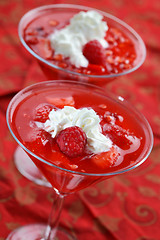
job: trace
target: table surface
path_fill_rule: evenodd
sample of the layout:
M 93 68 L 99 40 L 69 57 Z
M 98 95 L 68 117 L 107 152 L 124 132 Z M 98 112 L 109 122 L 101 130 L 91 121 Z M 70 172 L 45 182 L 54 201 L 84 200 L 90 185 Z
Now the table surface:
M 154 145 L 152 153 L 144 164 L 133 172 L 116 177 L 88 188 L 66 198 L 60 222 L 60 226 L 71 232 L 78 240 L 103 240 L 107 239 L 112 240 L 156 240 L 160 239 L 160 53 L 160 34 L 158 34 L 160 23 L 159 13 L 160 11 L 160 0 L 151 1 L 147 0 L 103 0 L 99 1 L 91 0 L 58 1 L 54 0 L 46 0 L 45 4 L 62 3 L 71 3 L 84 5 L 94 7 L 115 15 L 130 25 L 140 34 L 146 45 L 147 49 L 147 56 L 145 62 L 138 70 L 107 85 L 107 89 L 126 98 L 145 115 L 151 125 L 154 135 Z M 44 1 L 40 0 L 35 1 L 29 0 L 0 0 L 0 54 L 1 58 L 0 67 L 0 240 L 4 240 L 11 231 L 20 226 L 32 223 L 46 223 L 54 195 L 50 189 L 38 186 L 21 175 L 16 168 L 13 161 L 13 154 L 17 146 L 6 125 L 5 114 L 8 103 L 17 91 L 35 82 L 44 80 L 44 76 L 36 62 L 29 56 L 21 45 L 18 37 L 17 30 L 18 22 L 25 12 L 35 7 L 44 5 Z

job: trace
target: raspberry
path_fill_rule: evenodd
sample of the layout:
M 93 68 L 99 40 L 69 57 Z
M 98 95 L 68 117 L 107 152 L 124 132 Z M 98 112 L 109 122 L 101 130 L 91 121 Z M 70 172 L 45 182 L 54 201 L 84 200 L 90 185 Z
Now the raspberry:
M 113 146 L 108 152 L 104 152 L 94 155 L 91 159 L 98 167 L 103 168 L 103 169 L 107 167 L 111 167 L 116 161 L 118 158 L 119 154 L 115 148 Z
M 104 48 L 103 47 L 100 42 L 96 40 L 92 40 L 85 44 L 84 48 L 83 49 L 83 55 L 88 59 L 89 63 L 94 64 L 101 65 L 105 65 L 105 61 L 106 57 Z
M 36 109 L 34 119 L 34 121 L 38 121 L 44 123 L 48 118 L 48 116 L 50 112 L 54 107 L 52 105 L 48 104 L 40 104 Z
M 83 153 L 87 140 L 85 132 L 80 128 L 76 126 L 72 126 L 74 127 L 69 127 L 61 131 L 58 135 L 56 140 L 58 145 L 60 149 L 66 156 L 71 157 L 77 157 L 81 155 Z

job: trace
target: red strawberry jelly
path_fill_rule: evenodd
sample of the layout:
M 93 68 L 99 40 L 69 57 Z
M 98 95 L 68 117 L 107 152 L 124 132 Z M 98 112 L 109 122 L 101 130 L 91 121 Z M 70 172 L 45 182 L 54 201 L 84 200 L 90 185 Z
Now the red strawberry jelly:
M 103 91 L 94 91 L 93 87 L 87 88 L 84 85 L 60 82 L 47 82 L 35 85 L 27 94 L 22 94 L 15 102 L 12 106 L 12 110 L 10 122 L 11 128 L 16 137 L 30 152 L 34 153 L 35 157 L 30 153 L 28 153 L 30 157 L 37 166 L 52 185 L 62 193 L 69 193 L 77 191 L 88 186 L 97 180 L 102 178 L 98 176 L 88 176 L 89 173 L 100 174 L 105 173 L 113 173 L 116 171 L 121 171 L 128 167 L 133 166 L 144 158 L 148 152 L 149 140 L 148 130 L 142 117 L 126 108 L 124 101 L 117 100 L 113 100 L 107 96 Z M 53 139 L 50 134 L 43 129 L 44 124 L 41 118 L 35 120 L 35 114 L 37 109 L 39 109 L 38 114 L 41 112 L 43 117 L 45 106 L 49 106 L 55 110 L 63 108 L 67 104 L 77 109 L 84 108 L 92 108 L 99 116 L 101 120 L 100 122 L 101 130 L 104 135 L 112 140 L 112 146 L 108 151 L 95 154 L 87 148 L 88 140 L 82 130 L 76 127 L 70 127 L 73 132 L 67 129 L 63 130 Z M 64 148 L 65 141 L 70 147 Z M 65 135 L 67 130 L 67 136 Z M 80 144 L 78 145 L 78 140 Z
M 131 113 L 120 104 L 111 100 L 105 96 L 88 89 L 83 88 L 72 85 L 66 86 L 64 84 L 55 86 L 52 88 L 44 88 L 37 90 L 36 94 L 32 93 L 21 101 L 17 106 L 13 116 L 13 127 L 18 139 L 30 150 L 42 158 L 50 162 L 59 166 L 65 165 L 65 168 L 81 172 L 94 173 L 104 173 L 119 170 L 132 164 L 139 158 L 144 150 L 145 142 L 145 133 L 140 121 L 133 117 Z M 113 143 L 112 149 L 106 154 L 94 154 L 88 150 L 83 133 L 76 135 L 77 138 L 80 143 L 80 151 L 74 155 L 74 147 L 72 146 L 74 135 L 70 140 L 68 139 L 65 141 L 71 141 L 71 148 L 73 148 L 71 155 L 64 152 L 72 150 L 63 150 L 64 138 L 52 138 L 49 133 L 44 134 L 44 129 L 42 132 L 43 122 L 41 119 L 35 121 L 35 109 L 37 109 L 44 104 L 49 104 L 50 107 L 60 109 L 57 99 L 59 99 L 61 108 L 63 108 L 62 103 L 62 98 L 64 103 L 69 101 L 64 99 L 72 99 L 72 106 L 78 109 L 86 107 L 91 108 L 98 114 L 101 120 L 100 125 L 101 125 L 102 133 L 111 139 Z M 57 106 L 52 104 L 50 102 L 57 103 Z M 38 131 L 37 140 L 35 132 Z M 79 150 L 76 145 L 75 152 Z M 40 145 L 41 151 L 38 150 Z M 43 110 L 42 112 L 42 118 L 43 116 Z
M 108 43 L 109 47 L 105 49 L 102 49 L 97 42 L 97 40 L 93 40 L 94 49 L 87 46 L 85 46 L 84 55 L 88 58 L 89 64 L 87 68 L 82 67 L 78 68 L 71 64 L 68 57 L 67 59 L 61 55 L 55 55 L 54 51 L 51 47 L 49 39 L 50 34 L 57 30 L 61 29 L 68 25 L 69 21 L 73 16 L 74 11 L 58 11 L 58 13 L 50 9 L 50 11 L 43 12 L 43 14 L 39 16 L 32 19 L 25 28 L 23 34 L 24 39 L 27 45 L 36 53 L 41 57 L 51 63 L 61 68 L 75 72 L 90 75 L 107 75 L 120 73 L 130 69 L 135 66 L 135 62 L 137 55 L 134 42 L 121 29 L 117 27 L 117 24 L 114 26 L 107 21 L 108 28 L 109 27 L 106 33 L 105 39 Z M 50 69 L 47 70 L 43 65 L 43 69 L 46 75 L 50 77 Z

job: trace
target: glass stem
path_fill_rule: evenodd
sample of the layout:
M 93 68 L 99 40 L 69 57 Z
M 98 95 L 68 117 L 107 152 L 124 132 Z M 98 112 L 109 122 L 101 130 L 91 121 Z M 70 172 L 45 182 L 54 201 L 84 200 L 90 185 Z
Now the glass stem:
M 52 240 L 54 239 L 56 235 L 57 229 L 59 222 L 62 208 L 64 200 L 64 198 L 65 196 L 60 194 L 60 193 L 56 191 L 56 195 L 54 200 L 53 203 L 51 211 L 49 216 L 48 223 L 46 229 L 44 233 L 44 236 L 40 239 L 43 240 L 49 240 L 52 235 Z

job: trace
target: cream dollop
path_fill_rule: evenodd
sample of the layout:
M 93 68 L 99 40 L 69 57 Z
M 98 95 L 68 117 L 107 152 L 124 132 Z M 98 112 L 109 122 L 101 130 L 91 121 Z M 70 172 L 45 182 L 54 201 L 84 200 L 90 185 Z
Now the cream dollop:
M 87 138 L 87 146 L 89 150 L 93 153 L 107 152 L 112 146 L 112 141 L 104 135 L 101 132 L 100 119 L 99 117 L 93 109 L 84 108 L 78 109 L 69 106 L 65 106 L 63 109 L 59 109 L 55 111 L 54 108 L 49 114 L 49 119 L 44 123 L 44 127 L 45 131 L 49 132 L 54 139 L 60 131 L 68 127 L 75 126 L 77 126 L 83 129 L 83 130 L 86 134 Z
M 75 15 L 70 20 L 70 24 L 68 25 L 64 28 L 56 31 L 52 34 L 50 36 L 51 47 L 55 50 L 55 54 L 61 54 L 65 57 L 69 57 L 70 59 L 71 64 L 75 65 L 77 68 L 82 67 L 87 67 L 88 65 L 88 61 L 83 54 L 83 46 L 88 42 L 92 40 L 97 40 L 101 43 L 104 48 L 108 47 L 108 42 L 104 39 L 107 29 L 108 31 L 108 27 L 105 21 L 102 21 L 103 16 L 99 13 L 95 11 L 91 10 L 91 11 L 84 12 L 82 11 Z

